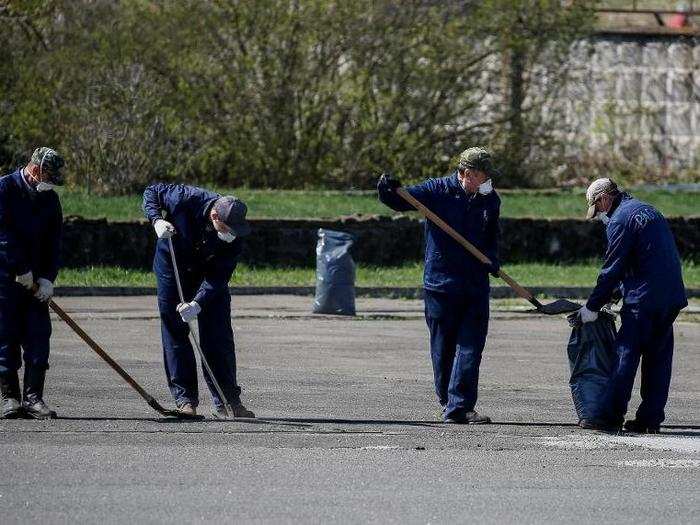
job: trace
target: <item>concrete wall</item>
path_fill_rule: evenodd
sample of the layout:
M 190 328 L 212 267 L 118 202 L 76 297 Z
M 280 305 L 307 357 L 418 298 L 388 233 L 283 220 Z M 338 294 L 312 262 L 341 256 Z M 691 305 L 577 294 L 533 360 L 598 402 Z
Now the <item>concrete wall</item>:
M 304 220 L 252 220 L 253 233 L 247 240 L 243 261 L 258 265 L 315 265 L 316 232 L 319 227 L 348 231 L 358 238 L 352 253 L 356 261 L 366 264 L 386 265 L 423 260 L 423 226 L 418 220 L 405 217 L 342 218 L 336 221 Z M 577 220 L 501 219 L 502 233 L 501 253 L 504 263 L 523 261 L 577 261 L 601 256 L 605 247 L 604 235 L 601 224 Z M 69 218 L 65 224 L 63 260 L 65 266 L 116 265 L 132 268 L 150 268 L 155 240 L 151 226 L 144 222 L 115 222 Z M 670 221 L 681 255 L 698 261 L 700 252 L 700 218 L 675 218 Z
M 662 170 L 700 167 L 700 38 L 696 36 L 637 34 L 602 34 L 574 45 L 571 54 L 572 74 L 561 100 L 566 117 L 560 131 L 566 138 L 570 154 L 585 157 L 592 154 L 614 155 L 633 162 L 643 161 Z

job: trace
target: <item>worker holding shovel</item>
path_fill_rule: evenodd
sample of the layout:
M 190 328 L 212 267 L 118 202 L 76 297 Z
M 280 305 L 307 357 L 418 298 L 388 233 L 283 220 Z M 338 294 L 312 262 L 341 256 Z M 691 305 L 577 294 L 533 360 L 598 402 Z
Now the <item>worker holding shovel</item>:
M 426 221 L 426 236 L 424 286 L 425 315 L 430 334 L 430 343 L 436 393 L 442 408 L 443 420 L 448 423 L 469 424 L 490 423 L 490 419 L 474 410 L 477 399 L 479 368 L 488 330 L 489 310 L 489 273 L 497 274 L 499 270 L 498 257 L 500 198 L 493 188 L 492 179 L 497 173 L 490 153 L 482 147 L 468 148 L 460 155 L 458 167 L 451 175 L 405 188 L 407 194 L 432 211 L 464 238 L 488 257 L 489 265 L 474 257 L 440 227 L 431 221 Z M 378 182 L 379 199 L 395 211 L 407 211 L 415 209 L 401 194 L 401 182 L 384 174 Z
M 664 411 L 670 385 L 673 350 L 673 324 L 680 310 L 688 305 L 682 278 L 680 259 L 671 230 L 662 214 L 653 207 L 621 191 L 609 177 L 594 180 L 587 190 L 588 220 L 599 220 L 605 224 L 608 243 L 604 263 L 593 292 L 579 314 L 583 323 L 594 321 L 600 309 L 609 302 L 618 288 L 622 290 L 621 326 L 615 341 L 617 361 L 602 400 L 603 419 L 594 421 L 581 420 L 580 426 L 600 430 L 618 430 L 622 424 L 631 395 L 635 377 L 640 360 L 642 364 L 641 393 L 642 400 L 634 419 L 625 422 L 624 429 L 635 432 L 658 432 L 661 422 L 665 419 Z
M 223 197 L 219 194 L 191 186 L 159 183 L 149 186 L 144 193 L 143 206 L 146 217 L 150 220 L 158 237 L 153 267 L 156 275 L 165 366 L 168 384 L 179 410 L 185 415 L 195 415 L 199 401 L 195 358 L 192 342 L 200 353 L 206 382 L 215 404 L 214 417 L 254 417 L 253 413 L 242 405 L 236 375 L 236 361 L 228 284 L 241 252 L 241 237 L 250 234 L 250 227 L 245 218 L 247 209 L 243 202 L 232 196 Z M 194 332 L 194 320 L 198 321 L 198 339 Z
M 53 295 L 53 283 L 58 273 L 60 247 L 62 232 L 62 212 L 58 196 L 53 190 L 54 186 L 63 184 L 62 170 L 65 160 L 54 150 L 45 146 L 35 149 L 28 164 L 9 175 L 0 178 L 0 389 L 2 396 L 2 418 L 28 417 L 39 419 L 56 417 L 43 400 L 45 376 L 49 365 L 51 326 L 48 303 Z M 24 362 L 24 379 L 21 399 L 18 372 L 23 358 Z

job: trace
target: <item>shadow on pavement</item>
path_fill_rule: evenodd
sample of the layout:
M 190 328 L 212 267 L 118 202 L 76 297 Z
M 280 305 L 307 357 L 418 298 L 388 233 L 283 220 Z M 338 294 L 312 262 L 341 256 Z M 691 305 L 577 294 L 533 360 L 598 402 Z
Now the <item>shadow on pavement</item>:
M 662 427 L 661 432 L 657 434 L 638 434 L 636 435 L 653 437 L 656 436 L 660 436 L 664 437 L 668 436 L 689 437 L 700 438 L 700 432 L 696 431 L 667 431 L 666 427 Z
M 58 416 L 52 420 L 75 421 L 122 421 L 145 422 L 156 422 L 158 423 L 170 421 L 192 423 L 201 422 L 196 420 L 177 420 L 173 418 L 153 418 L 145 417 L 141 418 L 137 417 L 98 417 Z
M 266 418 L 257 418 L 253 419 L 247 418 L 239 418 L 227 420 L 223 419 L 209 418 L 203 417 L 200 419 L 180 419 L 172 417 L 155 418 L 121 417 L 60 417 L 54 418 L 55 420 L 76 421 L 122 421 L 145 422 L 151 422 L 161 424 L 175 424 L 173 425 L 188 424 L 217 423 L 244 423 L 256 425 L 271 425 L 291 426 L 303 428 L 307 428 L 313 426 L 310 424 L 300 424 L 304 422 L 295 423 L 291 421 L 286 425 L 282 419 L 278 422 L 273 420 L 266 420 Z
M 551 422 L 524 422 L 502 421 L 493 421 L 492 424 L 495 425 L 511 426 L 534 427 L 578 427 L 578 423 Z
M 220 423 L 244 423 L 254 425 L 267 425 L 290 426 L 304 428 L 309 428 L 316 424 L 409 426 L 432 428 L 446 426 L 442 421 L 432 421 L 363 419 L 325 418 L 264 417 L 255 419 L 241 418 L 226 420 L 211 418 L 205 418 L 194 420 L 170 418 L 107 417 L 64 417 L 56 417 L 55 420 L 76 421 L 127 421 L 177 425 L 185 424 Z M 563 427 L 571 427 L 578 428 L 578 424 L 571 422 L 528 422 L 506 421 L 493 421 L 489 426 L 538 427 L 542 428 Z M 700 425 L 668 425 L 661 427 L 660 435 L 667 436 L 700 437 Z M 482 425 L 449 425 L 453 426 L 484 426 Z M 632 435 L 632 433 L 624 432 L 622 434 Z
M 356 419 L 326 418 L 294 418 L 282 417 L 278 418 L 272 417 L 260 418 L 271 423 L 284 422 L 292 423 L 329 424 L 364 425 L 387 425 L 410 426 L 432 427 L 437 426 L 442 426 L 443 422 L 435 421 L 390 420 Z

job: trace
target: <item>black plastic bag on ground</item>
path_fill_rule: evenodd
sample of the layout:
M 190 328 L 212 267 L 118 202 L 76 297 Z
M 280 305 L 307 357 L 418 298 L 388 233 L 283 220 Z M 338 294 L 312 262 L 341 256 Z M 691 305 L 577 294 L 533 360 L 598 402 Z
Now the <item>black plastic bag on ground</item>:
M 613 314 L 601 312 L 596 321 L 581 324 L 577 312 L 566 317 L 573 328 L 568 344 L 567 351 L 571 375 L 569 382 L 575 409 L 579 419 L 600 419 L 602 414 L 601 405 L 604 393 L 617 361 L 614 344 L 617 333 Z
M 355 264 L 349 251 L 354 242 L 353 236 L 347 233 L 324 229 L 318 229 L 316 283 L 316 290 L 313 308 L 314 313 L 345 315 L 355 315 Z

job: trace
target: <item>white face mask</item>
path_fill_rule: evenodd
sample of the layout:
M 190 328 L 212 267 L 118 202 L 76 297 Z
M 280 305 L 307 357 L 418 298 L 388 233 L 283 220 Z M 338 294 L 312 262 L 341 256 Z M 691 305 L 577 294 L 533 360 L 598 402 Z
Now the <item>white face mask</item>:
M 609 224 L 610 219 L 607 214 L 608 213 L 602 212 L 598 212 L 596 216 L 597 219 L 605 225 Z
M 42 181 L 37 184 L 36 189 L 39 192 L 50 191 L 54 190 L 55 186 L 55 185 L 45 182 Z
M 36 191 L 41 192 L 54 190 L 55 185 L 47 182 L 42 181 L 37 183 Z M 42 157 L 40 162 L 39 169 L 40 173 L 43 173 L 43 164 L 46 157 L 50 150 L 47 150 Z
M 483 183 L 479 186 L 478 191 L 480 194 L 485 195 L 489 194 L 493 191 L 493 187 L 491 179 L 488 179 Z
M 218 238 L 224 242 L 229 243 L 233 242 L 236 238 L 237 237 L 233 234 L 229 232 L 228 233 L 224 233 L 217 231 L 217 234 Z

